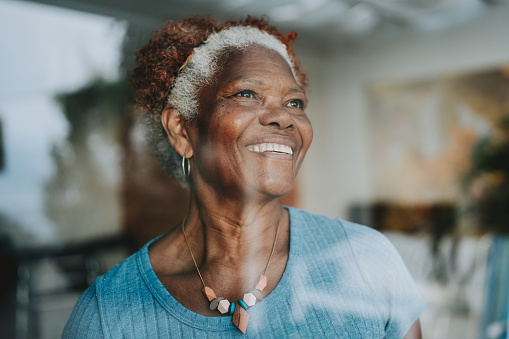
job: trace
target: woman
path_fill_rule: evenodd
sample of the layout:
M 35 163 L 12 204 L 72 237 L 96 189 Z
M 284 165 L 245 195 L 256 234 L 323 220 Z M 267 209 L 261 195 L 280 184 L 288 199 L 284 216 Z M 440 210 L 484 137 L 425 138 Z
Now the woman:
M 97 279 L 79 300 L 64 331 L 65 338 L 128 337 L 232 337 L 236 336 L 277 337 L 401 338 L 407 333 L 421 337 L 417 318 L 426 304 L 397 253 L 384 236 L 369 228 L 280 206 L 278 199 L 292 190 L 298 170 L 311 143 L 313 132 L 310 122 L 304 111 L 306 104 L 306 77 L 300 70 L 290 43 L 295 37 L 294 32 L 284 36 L 264 21 L 250 18 L 244 21 L 218 24 L 202 18 L 192 18 L 182 21 L 170 21 L 154 34 L 149 44 L 137 53 L 137 65 L 132 81 L 138 105 L 145 111 L 151 142 L 165 169 L 190 187 L 190 211 L 180 225 L 149 243 L 137 253 Z

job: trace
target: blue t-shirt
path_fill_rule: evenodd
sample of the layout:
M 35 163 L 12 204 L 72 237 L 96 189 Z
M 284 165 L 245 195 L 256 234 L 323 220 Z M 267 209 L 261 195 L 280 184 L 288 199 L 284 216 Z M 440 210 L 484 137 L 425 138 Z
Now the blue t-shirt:
M 398 253 L 385 236 L 373 229 L 345 221 L 312 214 L 293 208 L 288 208 L 290 213 L 290 250 L 286 269 L 276 288 L 263 300 L 248 310 L 250 316 L 246 334 L 242 334 L 231 322 L 231 316 L 209 317 L 192 312 L 175 300 L 158 279 L 150 263 L 148 252 L 149 243 L 136 253 L 116 266 L 103 276 L 97 278 L 78 301 L 64 329 L 63 338 L 159 338 L 182 337 L 189 338 L 244 337 L 275 338 L 286 337 L 305 338 L 309 337 L 362 338 L 402 338 L 424 309 L 425 299 L 415 284 Z

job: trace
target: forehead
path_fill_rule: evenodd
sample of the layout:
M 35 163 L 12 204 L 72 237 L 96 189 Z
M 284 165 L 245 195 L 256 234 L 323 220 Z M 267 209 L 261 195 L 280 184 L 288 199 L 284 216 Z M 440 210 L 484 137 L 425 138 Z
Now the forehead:
M 237 80 L 255 75 L 259 75 L 263 77 L 269 72 L 272 74 L 277 74 L 282 77 L 287 77 L 298 86 L 291 69 L 287 62 L 279 53 L 261 46 L 251 46 L 246 48 L 238 50 L 228 51 L 223 55 L 220 70 L 217 75 L 216 79 L 218 83 L 230 80 Z

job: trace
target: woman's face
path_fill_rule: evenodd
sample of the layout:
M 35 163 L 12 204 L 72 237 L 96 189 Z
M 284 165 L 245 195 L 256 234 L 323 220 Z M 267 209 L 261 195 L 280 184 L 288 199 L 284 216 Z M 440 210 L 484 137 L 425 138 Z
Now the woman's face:
M 266 196 L 276 197 L 284 195 L 292 190 L 298 170 L 311 143 L 313 134 L 311 124 L 304 111 L 306 104 L 306 98 L 302 89 L 296 82 L 288 65 L 279 54 L 261 47 L 252 47 L 228 57 L 221 71 L 216 75 L 212 84 L 205 85 L 200 94 L 198 119 L 190 126 L 189 132 L 194 153 L 192 161 L 192 173 L 194 185 L 205 184 L 211 185 L 218 192 L 233 194 L 240 192 L 245 195 L 261 193 Z

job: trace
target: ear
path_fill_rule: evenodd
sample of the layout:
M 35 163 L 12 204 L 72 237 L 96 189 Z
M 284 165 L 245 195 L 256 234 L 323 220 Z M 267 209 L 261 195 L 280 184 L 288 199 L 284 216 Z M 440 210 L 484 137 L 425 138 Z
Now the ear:
M 164 109 L 161 115 L 161 122 L 165 130 L 168 137 L 170 143 L 181 156 L 184 156 L 184 152 L 186 154 L 186 158 L 191 158 L 194 153 L 190 141 L 188 133 L 185 127 L 186 120 L 181 116 L 178 113 L 175 109 L 167 105 Z

